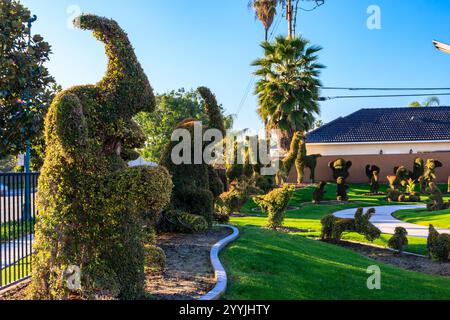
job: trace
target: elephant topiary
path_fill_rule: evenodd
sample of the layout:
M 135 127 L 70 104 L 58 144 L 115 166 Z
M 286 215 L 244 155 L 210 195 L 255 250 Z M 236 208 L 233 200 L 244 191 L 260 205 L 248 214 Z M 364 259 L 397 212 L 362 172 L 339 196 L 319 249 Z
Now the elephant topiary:
M 319 204 L 323 201 L 325 193 L 326 193 L 325 188 L 327 184 L 326 182 L 321 182 L 315 190 L 314 189 L 313 196 L 313 204 Z
M 79 299 L 110 298 L 135 299 L 143 296 L 145 255 L 144 243 L 148 235 L 143 227 L 145 217 L 155 218 L 169 202 L 173 185 L 168 171 L 162 167 L 153 168 L 145 167 L 129 168 L 123 158 L 130 158 L 131 150 L 143 146 L 144 136 L 132 117 L 142 111 L 152 112 L 156 106 L 152 88 L 134 53 L 132 46 L 126 34 L 115 21 L 93 15 L 81 15 L 74 23 L 83 30 L 92 30 L 96 38 L 104 43 L 109 61 L 106 75 L 98 84 L 73 87 L 58 94 L 51 105 L 45 120 L 46 155 L 39 182 L 37 223 L 34 247 L 32 280 L 30 290 L 33 299 Z M 76 287 L 69 286 L 67 276 L 79 268 L 81 272 L 81 285 Z
M 174 164 L 172 157 L 172 153 L 178 142 L 171 141 L 166 147 L 159 163 L 167 168 L 172 176 L 174 187 L 169 209 L 173 212 L 175 210 L 194 215 L 203 217 L 210 227 L 213 222 L 215 200 L 224 192 L 224 186 L 216 170 L 209 164 L 203 161 L 203 152 L 206 146 L 206 142 L 202 147 L 201 152 L 202 160 L 200 164 L 195 164 L 195 152 L 191 152 L 190 163 Z M 208 88 L 201 87 L 197 89 L 204 101 L 205 112 L 208 116 L 209 121 L 208 126 L 203 126 L 201 134 L 203 135 L 207 129 L 218 129 L 224 137 L 225 133 L 222 111 L 217 102 L 215 97 Z M 179 124 L 176 129 L 187 130 L 191 138 L 191 150 L 195 150 L 195 131 L 196 119 L 186 119 Z M 163 212 L 163 219 L 167 218 Z M 174 220 L 166 219 L 169 222 Z

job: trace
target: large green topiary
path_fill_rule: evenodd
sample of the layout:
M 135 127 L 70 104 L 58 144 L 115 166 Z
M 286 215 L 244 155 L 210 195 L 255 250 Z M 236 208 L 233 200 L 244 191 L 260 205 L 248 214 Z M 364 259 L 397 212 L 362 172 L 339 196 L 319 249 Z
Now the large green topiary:
M 31 293 L 34 299 L 64 299 L 76 297 L 81 299 L 101 297 L 131 299 L 143 296 L 145 255 L 144 244 L 146 238 L 144 216 L 154 217 L 166 206 L 170 199 L 172 184 L 170 176 L 165 168 L 150 168 L 146 167 L 128 168 L 121 155 L 130 156 L 129 150 L 142 146 L 143 136 L 131 117 L 141 111 L 151 112 L 155 105 L 153 92 L 146 76 L 138 62 L 127 36 L 115 21 L 93 15 L 84 15 L 76 19 L 76 25 L 85 30 L 93 30 L 95 37 L 105 43 L 106 51 L 109 60 L 107 72 L 102 81 L 95 85 L 73 87 L 58 94 L 51 106 L 45 121 L 45 133 L 47 146 L 46 155 L 39 182 L 38 207 L 39 212 L 34 247 Z M 81 270 L 81 288 L 70 288 L 66 285 L 69 266 L 78 266 Z
M 429 230 L 429 234 L 428 238 L 427 245 L 429 251 L 429 255 L 432 259 L 444 262 L 446 262 L 449 260 L 450 248 L 450 234 L 441 234 L 435 229 L 433 225 L 430 225 Z
M 176 129 L 183 129 L 189 131 L 191 138 L 191 163 L 175 164 L 172 158 L 172 152 L 174 148 L 178 143 L 172 141 L 167 145 L 160 161 L 160 164 L 166 167 L 172 176 L 174 187 L 169 210 L 179 210 L 183 212 L 195 215 L 202 216 L 211 227 L 213 221 L 215 200 L 219 195 L 223 193 L 224 188 L 223 184 L 216 171 L 208 164 L 203 161 L 201 164 L 195 164 L 194 158 L 195 148 L 194 146 L 195 126 L 196 119 L 186 119 L 179 124 Z M 206 129 L 216 129 L 225 134 L 222 111 L 211 91 L 204 87 L 199 87 L 198 91 L 204 100 L 204 107 L 209 119 L 209 128 L 204 125 L 202 135 Z M 202 148 L 202 156 L 206 144 Z
M 355 232 L 365 236 L 368 241 L 373 241 L 377 239 L 381 236 L 381 231 L 370 222 L 370 220 L 375 213 L 375 209 L 369 209 L 365 214 L 363 208 L 359 208 L 356 213 L 354 219 L 338 218 L 331 214 L 326 216 L 322 218 L 321 222 L 322 226 L 322 234 L 321 236 L 322 240 L 340 241 L 342 237 L 345 232 Z
M 254 197 L 255 203 L 261 207 L 262 211 L 268 215 L 268 227 L 272 229 L 276 230 L 282 227 L 285 216 L 286 210 L 287 212 L 289 202 L 291 199 L 295 190 L 293 186 L 286 185 L 282 188 L 275 189 L 266 195 L 262 196 Z

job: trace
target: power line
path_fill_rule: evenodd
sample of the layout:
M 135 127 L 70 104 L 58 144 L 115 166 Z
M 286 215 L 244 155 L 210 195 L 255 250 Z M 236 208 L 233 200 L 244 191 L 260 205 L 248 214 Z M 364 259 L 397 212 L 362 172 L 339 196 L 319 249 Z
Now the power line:
M 354 87 L 323 87 L 320 89 L 325 90 L 338 90 L 359 91 L 443 91 L 450 90 L 450 88 L 422 88 L 418 87 L 414 88 L 407 88 L 403 87 L 399 88 L 375 87 L 365 87 L 360 88 Z
M 236 114 L 238 117 L 240 113 L 247 100 L 252 88 L 255 83 L 256 79 L 256 75 L 253 75 L 249 83 L 244 92 L 244 94 L 239 104 Z M 283 15 L 279 15 L 274 27 L 269 37 L 268 42 L 272 41 L 282 21 L 284 16 Z
M 375 95 L 347 96 L 341 96 L 323 97 L 319 98 L 319 101 L 326 101 L 340 99 L 347 99 L 366 98 L 385 98 L 406 97 L 427 97 L 430 95 L 428 94 L 406 94 L 408 95 L 402 94 L 398 94 L 400 95 Z M 432 95 L 436 96 L 450 96 L 450 93 L 438 93 Z

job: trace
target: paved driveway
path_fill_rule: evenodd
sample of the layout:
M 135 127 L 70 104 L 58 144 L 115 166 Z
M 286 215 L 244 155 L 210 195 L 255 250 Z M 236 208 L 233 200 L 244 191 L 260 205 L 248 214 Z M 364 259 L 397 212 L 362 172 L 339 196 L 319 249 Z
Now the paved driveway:
M 371 222 L 383 232 L 381 233 L 390 234 L 395 234 L 395 227 L 404 227 L 408 232 L 409 236 L 424 238 L 427 238 L 429 233 L 429 227 L 421 226 L 405 222 L 397 219 L 392 216 L 393 213 L 400 210 L 413 209 L 419 209 L 427 207 L 423 205 L 400 205 L 398 206 L 387 206 L 375 207 L 376 211 L 375 215 L 372 217 Z M 347 209 L 335 213 L 334 216 L 341 218 L 354 218 L 357 209 Z M 441 233 L 446 233 L 450 234 L 450 229 L 436 229 Z M 364 210 L 366 210 L 372 207 L 369 207 Z

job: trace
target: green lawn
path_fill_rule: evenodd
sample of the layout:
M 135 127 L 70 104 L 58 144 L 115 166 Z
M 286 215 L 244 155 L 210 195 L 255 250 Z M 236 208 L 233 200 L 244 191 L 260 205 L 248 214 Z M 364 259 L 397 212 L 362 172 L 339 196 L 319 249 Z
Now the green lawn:
M 450 209 L 441 211 L 431 212 L 424 209 L 417 209 L 413 210 L 404 210 L 396 212 L 394 216 L 398 219 L 411 223 L 425 226 L 429 226 L 431 224 L 439 228 L 445 228 L 450 229 Z
M 230 275 L 230 286 L 225 299 L 450 299 L 450 279 L 430 276 L 382 265 L 383 290 L 375 292 L 367 290 L 366 283 L 368 277 L 366 273 L 367 267 L 376 263 L 350 250 L 315 240 L 320 236 L 321 225 L 320 221 L 323 216 L 341 210 L 352 208 L 388 205 L 383 196 L 370 197 L 365 195 L 369 190 L 368 185 L 357 185 L 352 187 L 349 193 L 351 200 L 357 202 L 339 205 L 314 205 L 309 202 L 314 188 L 307 188 L 297 191 L 290 204 L 301 208 L 287 213 L 284 227 L 294 228 L 291 233 L 287 234 L 266 230 L 267 217 L 263 215 L 231 219 L 231 223 L 239 227 L 241 231 L 240 239 L 229 247 L 223 254 L 223 260 L 226 268 Z M 410 237 L 407 251 L 426 255 L 426 239 Z M 361 235 L 351 233 L 344 235 L 344 239 L 367 242 Z M 383 235 L 374 243 L 386 247 L 391 235 Z M 256 214 L 252 209 L 257 206 L 249 200 L 242 212 Z M 334 199 L 335 186 L 330 184 L 327 188 L 327 200 Z
M 21 279 L 30 275 L 31 273 L 31 257 L 27 257 L 8 267 L 1 270 L 1 286 L 5 286 L 15 282 Z
M 239 240 L 231 245 L 222 255 L 222 259 L 229 274 L 230 282 L 225 299 L 250 300 L 278 300 L 282 299 L 291 300 L 315 300 L 324 299 L 328 300 L 381 299 L 403 300 L 410 299 L 420 300 L 435 299 L 450 299 L 450 278 L 436 277 L 403 270 L 377 263 L 349 250 L 303 237 L 295 234 L 285 234 L 254 227 L 241 227 L 241 236 Z M 367 268 L 373 265 L 378 265 L 381 269 L 382 290 L 370 291 L 367 287 L 367 280 L 369 276 L 366 272 Z
M 34 220 L 32 221 L 10 222 L 4 223 L 0 225 L 0 243 L 2 243 L 10 241 L 26 236 L 26 235 L 34 233 L 34 228 L 35 224 Z

